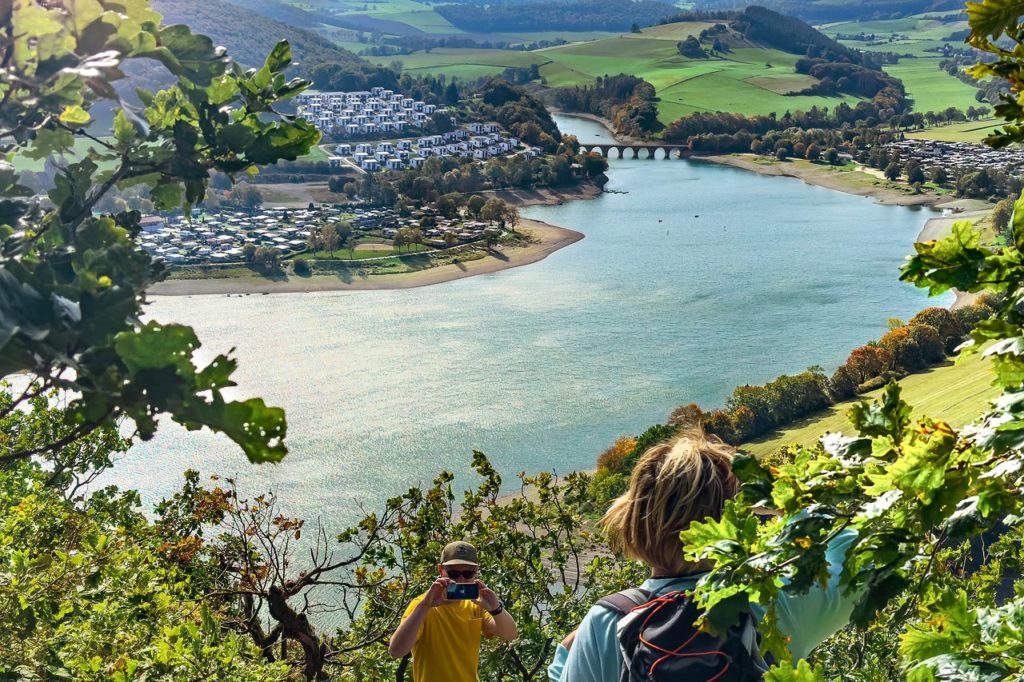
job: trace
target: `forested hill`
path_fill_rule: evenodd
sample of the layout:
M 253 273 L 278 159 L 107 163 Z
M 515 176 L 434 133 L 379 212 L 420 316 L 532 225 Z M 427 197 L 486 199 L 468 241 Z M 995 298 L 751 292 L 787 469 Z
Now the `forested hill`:
M 752 6 L 747 8 L 737 16 L 731 24 L 732 28 L 743 34 L 749 40 L 792 53 L 810 56 L 822 56 L 831 61 L 845 60 L 855 64 L 863 64 L 864 60 L 863 54 L 847 47 L 796 18 L 784 15 L 761 6 Z
M 963 10 L 963 0 L 850 0 L 846 2 L 835 2 L 835 0 L 764 0 L 761 4 L 777 12 L 798 17 L 813 23 L 822 23 L 839 21 L 900 18 L 929 11 Z M 741 0 L 697 0 L 693 9 L 700 10 L 716 10 L 741 9 L 745 3 Z
M 195 32 L 208 35 L 216 42 L 228 48 L 229 53 L 236 61 L 249 66 L 261 65 L 274 44 L 281 39 L 287 39 L 291 43 L 294 61 L 298 63 L 296 75 L 305 75 L 315 66 L 325 63 L 334 63 L 349 66 L 356 70 L 369 69 L 369 64 L 354 54 L 336 46 L 328 40 L 312 32 L 267 17 L 241 6 L 220 0 L 152 0 L 153 7 L 163 15 L 166 24 L 185 23 Z
M 574 31 L 602 30 L 607 31 L 628 31 L 633 25 L 648 26 L 655 24 L 662 18 L 671 14 L 676 10 L 675 6 L 658 0 L 558 0 L 551 2 L 532 2 L 525 4 L 448 4 L 435 7 L 435 11 L 457 27 L 468 32 L 535 31 L 563 30 Z

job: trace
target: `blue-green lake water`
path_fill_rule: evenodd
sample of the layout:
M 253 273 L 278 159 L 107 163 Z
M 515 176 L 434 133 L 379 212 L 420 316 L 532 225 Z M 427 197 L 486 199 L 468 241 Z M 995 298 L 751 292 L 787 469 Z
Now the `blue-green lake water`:
M 735 169 L 685 161 L 611 160 L 609 192 L 596 200 L 524 209 L 524 215 L 582 231 L 587 237 L 537 264 L 414 290 L 238 296 L 159 297 L 148 308 L 155 319 L 193 324 L 204 343 L 203 359 L 234 347 L 239 361 L 237 396 L 259 395 L 288 409 L 290 455 L 279 465 L 250 466 L 228 439 L 205 432 L 190 433 L 167 421 L 154 440 L 136 445 L 106 479 L 140 489 L 149 504 L 174 491 L 185 467 L 237 477 L 246 493 L 275 489 L 289 515 L 324 518 L 331 528 L 350 518 L 357 500 L 374 507 L 388 495 L 433 478 L 440 469 L 456 470 L 463 485 L 474 448 L 486 452 L 513 488 L 517 471 L 589 469 L 598 454 L 620 434 L 636 433 L 661 420 L 678 404 L 694 401 L 708 407 L 719 405 L 737 384 L 761 382 L 817 364 L 831 371 L 856 346 L 885 332 L 888 317 L 906 318 L 932 302 L 921 291 L 898 282 L 898 269 L 929 214 L 817 188 L 789 178 L 763 177 Z M 560 119 L 562 127 L 587 139 L 608 134 L 587 121 Z

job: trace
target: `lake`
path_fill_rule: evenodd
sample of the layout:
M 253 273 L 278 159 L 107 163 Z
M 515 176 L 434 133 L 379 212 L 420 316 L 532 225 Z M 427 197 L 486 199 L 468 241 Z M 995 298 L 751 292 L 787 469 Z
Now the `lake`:
M 352 518 L 357 501 L 375 507 L 387 496 L 432 479 L 441 468 L 457 471 L 459 485 L 474 481 L 466 472 L 474 449 L 486 451 L 512 489 L 517 471 L 590 469 L 597 455 L 619 435 L 636 433 L 664 419 L 676 405 L 695 401 L 708 408 L 720 405 L 735 385 L 762 382 L 818 364 L 830 372 L 856 346 L 882 335 L 891 316 L 906 319 L 930 303 L 948 305 L 952 297 L 929 301 L 923 292 L 898 282 L 898 269 L 929 214 L 813 187 L 791 178 L 764 177 L 730 168 L 683 160 L 611 160 L 609 192 L 595 200 L 524 209 L 524 215 L 585 232 L 586 238 L 534 265 L 419 289 L 246 296 L 156 297 L 147 310 L 159 321 L 193 324 L 203 342 L 203 360 L 234 347 L 239 361 L 237 397 L 259 395 L 288 410 L 290 455 L 280 465 L 251 466 L 228 439 L 207 432 L 189 433 L 166 420 L 154 440 L 136 445 L 104 479 L 139 489 L 149 504 L 174 491 L 186 467 L 237 477 L 245 494 L 276 490 L 287 515 L 323 518 L 333 530 Z M 591 122 L 560 118 L 560 125 L 586 139 L 609 135 Z

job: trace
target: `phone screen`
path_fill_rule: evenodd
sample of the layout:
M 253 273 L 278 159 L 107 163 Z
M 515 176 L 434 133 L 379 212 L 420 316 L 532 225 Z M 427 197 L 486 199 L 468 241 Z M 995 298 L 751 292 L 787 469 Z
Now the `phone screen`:
M 466 584 L 452 583 L 447 586 L 447 598 L 451 600 L 462 600 L 477 599 L 479 596 L 479 586 L 475 583 Z

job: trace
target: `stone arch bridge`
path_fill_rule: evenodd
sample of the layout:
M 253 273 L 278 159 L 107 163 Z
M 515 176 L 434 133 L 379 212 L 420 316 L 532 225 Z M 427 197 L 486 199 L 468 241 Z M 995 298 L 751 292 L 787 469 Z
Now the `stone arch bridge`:
M 688 145 L 682 144 L 639 143 L 634 144 L 580 144 L 581 151 L 600 153 L 605 158 L 637 158 L 658 159 L 685 158 L 691 155 L 692 151 Z

